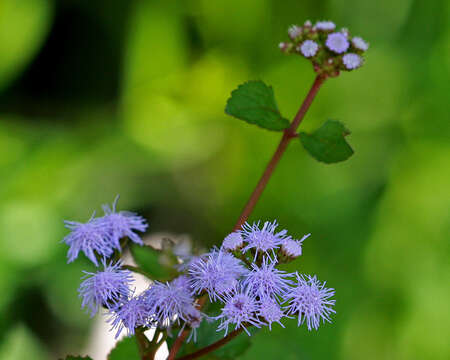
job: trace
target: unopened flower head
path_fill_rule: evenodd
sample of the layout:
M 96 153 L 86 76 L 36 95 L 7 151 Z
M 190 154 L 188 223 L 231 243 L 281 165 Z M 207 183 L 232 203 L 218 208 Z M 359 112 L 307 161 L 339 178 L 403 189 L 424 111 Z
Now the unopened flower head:
M 127 301 L 130 294 L 130 286 L 133 282 L 133 278 L 131 272 L 127 270 L 121 270 L 121 263 L 119 262 L 115 264 L 108 264 L 108 266 L 104 260 L 104 270 L 95 273 L 85 272 L 84 280 L 78 289 L 79 295 L 82 299 L 82 308 L 87 307 L 93 317 L 98 311 L 101 305 L 110 308 L 116 306 L 122 302 Z
M 143 296 L 134 296 L 122 305 L 115 308 L 110 311 L 110 317 L 108 320 L 112 326 L 111 330 L 117 329 L 115 337 L 117 338 L 125 328 L 128 336 L 134 335 L 136 327 L 143 326 L 153 326 L 152 320 L 149 316 L 149 310 Z
M 343 63 L 346 68 L 346 69 L 351 70 L 355 69 L 361 66 L 363 62 L 362 57 L 356 54 L 352 53 L 347 53 L 349 54 L 345 54 L 342 59 Z
M 260 221 L 252 225 L 245 223 L 242 228 L 241 232 L 247 245 L 243 248 L 242 252 L 245 252 L 251 249 L 255 249 L 255 261 L 257 256 L 258 252 L 263 253 L 269 256 L 272 254 L 275 258 L 275 249 L 279 248 L 283 240 L 286 238 L 287 231 L 283 230 L 277 233 L 275 231 L 278 225 L 275 220 L 273 223 L 266 221 L 261 229 L 259 225 Z
M 336 312 L 331 308 L 335 305 L 335 300 L 329 300 L 335 294 L 334 289 L 325 288 L 325 283 L 321 284 L 319 280 L 315 277 L 300 275 L 297 273 L 297 278 L 298 284 L 294 287 L 286 294 L 285 299 L 289 302 L 288 313 L 294 315 L 298 315 L 298 326 L 306 322 L 308 330 L 318 329 L 321 318 L 324 323 L 326 321 L 331 322 L 330 318 L 330 314 Z
M 299 240 L 295 240 L 290 238 L 283 240 L 281 247 L 281 251 L 288 257 L 292 258 L 296 258 L 302 255 L 302 242 L 312 234 L 308 234 L 304 236 Z
M 238 232 L 234 232 L 225 237 L 222 246 L 223 249 L 233 251 L 238 249 L 242 247 L 244 243 L 244 241 L 242 235 Z
M 279 323 L 284 329 L 284 325 L 280 321 L 285 315 L 284 313 L 278 304 L 274 299 L 268 297 L 264 297 L 259 303 L 258 316 L 262 317 L 268 325 L 271 331 L 271 323 L 275 322 Z
M 199 294 L 203 291 L 207 292 L 211 300 L 215 301 L 217 298 L 221 298 L 224 294 L 228 293 L 234 289 L 237 285 L 240 277 L 249 271 L 242 265 L 241 261 L 234 257 L 232 254 L 217 250 L 213 250 L 208 254 L 200 258 L 196 261 L 190 264 L 188 271 L 191 279 L 191 285 L 195 293 Z
M 353 46 L 357 49 L 363 51 L 367 51 L 369 47 L 369 44 L 364 40 L 360 37 L 353 37 L 351 41 Z
M 291 25 L 288 30 L 288 34 L 291 39 L 291 40 L 295 40 L 297 37 L 301 35 L 302 30 L 299 26 L 295 25 Z
M 102 225 L 110 232 L 111 238 L 116 248 L 120 249 L 120 239 L 126 237 L 127 237 L 136 244 L 143 245 L 142 239 L 134 231 L 145 232 L 148 226 L 144 218 L 134 213 L 126 211 L 116 211 L 116 207 L 119 197 L 116 198 L 111 208 L 109 205 L 103 205 L 103 209 L 105 213 L 103 217 L 99 219 Z
M 257 311 L 259 310 L 258 303 L 254 295 L 250 292 L 237 289 L 229 294 L 228 293 L 224 301 L 225 304 L 220 315 L 214 318 L 222 321 L 218 327 L 217 331 L 225 330 L 225 337 L 227 334 L 229 325 L 235 325 L 235 329 L 242 328 L 249 336 L 250 334 L 246 328 L 246 325 L 253 325 L 260 328 L 261 322 L 257 316 Z
M 347 38 L 343 33 L 339 32 L 336 32 L 329 34 L 326 41 L 326 46 L 332 51 L 339 54 L 343 53 L 348 50 L 349 44 Z
M 286 278 L 290 277 L 292 275 L 275 268 L 276 262 L 264 258 L 260 267 L 253 263 L 252 266 L 252 270 L 248 273 L 243 281 L 243 285 L 251 291 L 257 296 L 261 298 L 264 297 L 271 297 L 282 296 L 289 287 L 292 282 Z
M 73 221 L 64 221 L 66 227 L 71 230 L 71 233 L 64 237 L 63 241 L 69 246 L 68 256 L 68 263 L 72 262 L 78 257 L 80 250 L 97 266 L 99 265 L 96 256 L 96 254 L 104 258 L 110 257 L 114 251 L 114 245 L 111 241 L 110 234 L 106 228 L 100 223 L 98 219 L 94 218 L 95 213 L 87 223 L 81 223 Z
M 329 21 L 317 21 L 314 27 L 318 30 L 325 31 L 333 31 L 336 27 L 336 26 L 333 22 Z
M 299 47 L 300 52 L 307 58 L 315 56 L 317 52 L 319 47 L 317 43 L 315 41 L 311 40 L 307 40 L 303 42 Z

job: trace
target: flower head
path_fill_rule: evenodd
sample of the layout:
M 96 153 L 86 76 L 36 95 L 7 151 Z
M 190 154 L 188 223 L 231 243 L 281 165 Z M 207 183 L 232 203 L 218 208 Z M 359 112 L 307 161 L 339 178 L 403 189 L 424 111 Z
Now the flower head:
M 291 258 L 295 258 L 299 257 L 302 253 L 302 242 L 312 234 L 308 234 L 304 236 L 299 240 L 295 240 L 290 238 L 283 240 L 281 247 L 281 251 L 287 256 Z
M 97 254 L 104 258 L 110 257 L 114 251 L 114 247 L 110 239 L 110 235 L 106 228 L 96 219 L 94 214 L 87 223 L 81 223 L 73 221 L 64 221 L 66 227 L 71 230 L 71 233 L 64 237 L 63 241 L 69 246 L 68 256 L 68 263 L 72 262 L 78 257 L 80 250 L 98 267 L 98 261 L 95 254 Z
M 326 31 L 333 31 L 336 27 L 336 25 L 331 21 L 318 21 L 317 23 L 316 21 L 315 27 L 317 30 Z
M 102 305 L 108 308 L 111 308 L 124 301 L 127 301 L 130 293 L 130 286 L 133 281 L 133 278 L 131 272 L 127 270 L 121 270 L 121 263 L 111 264 L 107 265 L 104 260 L 104 270 L 95 273 L 85 272 L 84 280 L 78 289 L 79 295 L 82 299 L 82 308 L 86 307 L 90 310 L 91 316 L 94 316 Z
M 349 45 L 349 43 L 345 34 L 339 32 L 336 32 L 329 34 L 326 41 L 326 46 L 332 51 L 339 54 L 343 53 L 348 49 Z
M 252 225 L 245 223 L 242 228 L 241 232 L 247 245 L 242 249 L 242 252 L 245 252 L 251 249 L 255 249 L 255 260 L 259 251 L 267 255 L 271 252 L 275 258 L 274 250 L 278 248 L 281 244 L 283 240 L 288 237 L 286 235 L 287 231 L 283 230 L 277 233 L 275 231 L 278 225 L 275 220 L 273 223 L 266 221 L 260 230 L 259 222 L 255 223 Z
M 234 257 L 232 254 L 217 250 L 213 250 L 208 254 L 191 263 L 188 270 L 191 280 L 191 285 L 194 292 L 198 294 L 205 290 L 212 301 L 233 290 L 238 285 L 238 279 L 248 271 L 242 264 L 241 261 Z
M 284 329 L 284 325 L 280 321 L 285 315 L 280 307 L 274 299 L 268 297 L 264 297 L 259 303 L 258 316 L 262 317 L 266 321 L 271 331 L 271 323 L 275 322 L 279 323 Z
M 363 51 L 367 51 L 369 47 L 369 44 L 364 40 L 360 37 L 353 37 L 351 41 L 353 46 L 357 49 Z
M 362 58 L 358 55 L 353 53 L 348 53 L 343 56 L 342 60 L 346 69 L 351 70 L 355 69 L 361 66 L 363 62 Z
M 171 286 L 172 286 L 181 290 L 189 294 L 193 293 L 192 292 L 192 290 L 189 276 L 185 275 L 181 275 L 171 281 Z
M 318 50 L 318 45 L 315 41 L 309 40 L 307 40 L 303 42 L 299 47 L 300 52 L 306 57 L 308 58 L 309 57 L 315 56 Z
M 275 268 L 276 262 L 274 261 L 269 261 L 265 257 L 260 267 L 253 263 L 252 266 L 252 270 L 248 273 L 243 281 L 243 285 L 251 291 L 257 296 L 261 298 L 266 297 L 274 297 L 283 295 L 292 282 L 286 279 L 292 275 Z
M 238 232 L 234 232 L 225 237 L 225 238 L 222 244 L 222 248 L 226 250 L 230 250 L 233 251 L 238 249 L 243 246 L 244 241 L 241 234 Z
M 299 26 L 295 25 L 293 25 L 289 27 L 288 32 L 289 37 L 293 40 L 294 40 L 300 35 L 301 35 L 302 30 Z
M 288 313 L 298 315 L 298 326 L 305 322 L 307 323 L 308 330 L 318 329 L 321 318 L 324 323 L 326 321 L 331 322 L 330 318 L 330 314 L 336 312 L 331 308 L 335 305 L 335 300 L 329 300 L 335 293 L 334 289 L 325 288 L 325 283 L 321 284 L 315 275 L 314 277 L 296 274 L 298 283 L 296 287 L 293 288 L 286 294 L 285 299 L 289 301 Z
M 127 237 L 132 241 L 140 245 L 143 245 L 142 239 L 134 232 L 136 231 L 145 232 L 148 226 L 144 218 L 134 213 L 126 211 L 122 211 L 116 212 L 116 207 L 119 197 L 116 197 L 111 207 L 108 205 L 102 205 L 105 215 L 98 220 L 110 233 L 111 240 L 116 248 L 120 249 L 120 238 Z
M 120 306 L 118 306 L 110 311 L 110 317 L 108 320 L 112 326 L 111 330 L 117 329 L 116 339 L 125 328 L 128 336 L 134 335 L 136 327 L 143 326 L 152 326 L 152 320 L 150 316 L 149 310 L 144 297 L 141 295 L 131 297 L 127 302 Z
M 225 330 L 224 336 L 226 336 L 228 331 L 228 327 L 231 323 L 235 325 L 235 329 L 242 328 L 249 336 L 250 334 L 246 328 L 246 325 L 253 325 L 257 327 L 261 327 L 261 321 L 257 318 L 258 304 L 255 297 L 251 292 L 235 289 L 232 293 L 227 294 L 224 302 L 225 304 L 220 315 L 214 318 L 217 320 L 222 320 L 218 327 L 217 331 Z

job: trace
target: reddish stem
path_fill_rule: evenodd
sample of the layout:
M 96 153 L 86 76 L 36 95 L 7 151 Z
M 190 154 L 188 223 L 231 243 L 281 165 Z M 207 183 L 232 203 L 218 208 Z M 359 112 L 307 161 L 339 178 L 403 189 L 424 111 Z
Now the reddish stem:
M 320 88 L 326 78 L 324 76 L 318 75 L 296 115 L 289 128 L 286 129 L 276 150 L 254 190 L 244 208 L 233 230 L 234 231 L 240 229 L 242 225 L 246 222 L 249 216 L 252 212 L 267 184 L 272 174 L 285 151 L 290 141 L 297 136 L 296 131 Z

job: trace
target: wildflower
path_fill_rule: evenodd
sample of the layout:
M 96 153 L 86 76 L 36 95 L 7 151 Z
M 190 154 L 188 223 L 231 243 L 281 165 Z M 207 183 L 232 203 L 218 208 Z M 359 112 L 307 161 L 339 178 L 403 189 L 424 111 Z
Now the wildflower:
M 369 47 L 369 44 L 364 40 L 360 37 L 353 37 L 351 41 L 353 46 L 357 49 L 363 51 L 367 51 Z
M 302 253 L 302 242 L 312 234 L 308 234 L 304 236 L 299 240 L 294 240 L 290 238 L 283 240 L 281 247 L 281 251 L 287 256 L 291 258 L 295 258 L 300 256 Z
M 298 314 L 298 326 L 306 322 L 308 330 L 317 329 L 320 323 L 320 318 L 324 322 L 326 321 L 331 322 L 330 318 L 330 314 L 336 312 L 331 308 L 335 305 L 335 300 L 329 300 L 335 293 L 334 289 L 325 288 L 325 283 L 321 284 L 315 275 L 314 277 L 296 274 L 298 283 L 296 287 L 292 288 L 286 295 L 284 299 L 289 300 L 288 314 Z
M 346 69 L 350 70 L 355 69 L 361 66 L 362 64 L 362 59 L 359 55 L 352 53 L 348 53 L 343 56 L 342 60 Z
M 291 282 L 285 278 L 292 275 L 275 268 L 276 262 L 274 261 L 269 263 L 266 257 L 259 268 L 256 264 L 252 264 L 252 269 L 243 281 L 243 285 L 245 286 L 256 295 L 260 297 L 274 297 L 283 295 L 288 288 Z
M 194 293 L 198 294 L 205 290 L 208 293 L 210 300 L 214 301 L 218 298 L 234 289 L 238 283 L 238 279 L 248 271 L 242 264 L 241 261 L 234 257 L 232 254 L 223 252 L 224 251 L 213 250 L 212 252 L 192 263 L 189 267 L 188 271 L 191 278 L 191 283 Z
M 275 231 L 278 225 L 275 220 L 273 223 L 266 221 L 261 230 L 259 227 L 259 222 L 255 223 L 252 225 L 245 223 L 242 228 L 241 232 L 247 245 L 242 249 L 242 252 L 245 252 L 251 249 L 255 249 L 255 261 L 257 256 L 258 252 L 264 253 L 268 256 L 271 251 L 275 258 L 275 254 L 274 250 L 278 248 L 281 244 L 284 239 L 289 237 L 286 236 L 287 231 L 283 230 L 277 233 Z
M 192 292 L 191 283 L 190 285 L 190 280 L 189 276 L 185 275 L 181 275 L 171 281 L 171 285 L 174 287 L 179 289 L 187 293 L 191 294 Z
M 304 56 L 308 58 L 309 57 L 315 56 L 318 50 L 318 45 L 315 41 L 309 40 L 305 40 L 299 47 L 299 49 Z
M 234 232 L 225 237 L 225 238 L 222 244 L 222 248 L 226 250 L 230 250 L 233 251 L 238 249 L 242 247 L 244 242 L 243 238 L 239 232 Z
M 316 21 L 315 27 L 317 30 L 326 31 L 333 31 L 336 27 L 336 26 L 333 22 L 329 21 L 318 21 L 317 23 Z
M 124 211 L 116 212 L 116 207 L 119 197 L 117 196 L 110 208 L 109 205 L 102 205 L 105 215 L 99 219 L 100 223 L 109 231 L 111 240 L 116 248 L 120 250 L 120 238 L 127 237 L 132 241 L 140 245 L 143 245 L 142 239 L 133 231 L 145 232 L 148 226 L 144 218 L 132 212 Z
M 326 42 L 326 46 L 331 50 L 336 53 L 340 54 L 344 52 L 348 49 L 349 45 L 349 43 L 346 36 L 342 33 L 335 32 L 328 35 Z
M 279 323 L 284 329 L 284 325 L 280 321 L 285 315 L 280 307 L 274 299 L 268 297 L 264 297 L 259 303 L 258 316 L 262 317 L 268 324 L 270 331 L 271 329 L 271 323 L 275 322 Z
M 98 261 L 96 257 L 96 254 L 104 258 L 110 257 L 114 251 L 114 247 L 111 242 L 109 233 L 95 217 L 95 212 L 86 224 L 73 221 L 64 221 L 66 227 L 71 230 L 71 233 L 64 237 L 63 241 L 69 246 L 68 256 L 68 263 L 72 262 L 78 257 L 80 250 L 98 267 Z
M 79 295 L 82 299 L 82 308 L 87 307 L 90 311 L 92 318 L 98 311 L 100 306 L 104 306 L 110 308 L 117 305 L 122 301 L 127 300 L 130 293 L 130 289 L 129 287 L 133 281 L 133 278 L 131 272 L 127 270 L 121 270 L 121 263 L 112 264 L 111 262 L 108 266 L 104 260 L 104 271 L 100 271 L 95 273 L 85 272 L 84 280 L 78 289 Z
M 195 343 L 197 340 L 197 328 L 199 327 L 204 316 L 195 306 L 191 306 L 191 307 L 185 309 L 185 313 L 184 314 L 186 318 L 186 319 L 185 323 L 181 329 L 179 334 L 181 334 L 187 324 L 190 327 L 191 331 L 187 340 L 187 342 L 189 342 L 193 339 Z
M 299 26 L 295 25 L 293 25 L 289 27 L 288 32 L 289 37 L 293 40 L 294 40 L 300 35 L 301 35 L 302 30 Z
M 142 295 L 131 297 L 128 301 L 121 305 L 116 307 L 110 311 L 110 317 L 107 321 L 111 323 L 111 330 L 117 329 L 117 333 L 115 334 L 116 339 L 125 328 L 128 336 L 134 335 L 136 328 L 142 326 L 154 326 L 154 322 L 150 315 L 145 299 Z
M 249 324 L 259 328 L 261 325 L 261 321 L 257 318 L 258 304 L 255 297 L 251 292 L 235 289 L 234 291 L 226 295 L 225 300 L 225 304 L 220 315 L 214 318 L 217 320 L 222 320 L 218 327 L 217 331 L 225 330 L 224 336 L 226 336 L 228 332 L 228 326 L 231 324 L 235 324 L 235 329 L 241 328 L 250 336 L 249 332 L 246 328 Z

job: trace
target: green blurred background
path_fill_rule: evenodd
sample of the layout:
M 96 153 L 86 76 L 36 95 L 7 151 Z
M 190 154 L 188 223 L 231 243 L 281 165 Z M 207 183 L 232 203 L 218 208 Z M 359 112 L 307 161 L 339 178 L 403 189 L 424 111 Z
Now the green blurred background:
M 275 325 L 273 332 L 262 331 L 253 339 L 254 345 L 241 359 L 450 359 L 450 246 L 450 195 L 449 94 L 450 50 L 449 3 L 444 0 L 330 0 L 326 1 L 228 0 L 79 1 L 73 0 L 0 0 L 0 358 L 8 360 L 46 360 L 84 348 L 92 321 L 81 310 L 76 290 L 83 269 L 93 270 L 85 258 L 66 266 L 66 246 L 59 243 L 66 233 L 62 219 L 87 220 L 92 211 L 121 193 L 120 208 L 138 211 L 149 219 L 151 232 L 164 231 L 190 235 L 197 243 L 209 246 L 220 242 L 231 228 L 281 136 L 226 116 L 222 109 L 231 90 L 248 79 L 262 79 L 272 85 L 282 112 L 292 118 L 315 76 L 309 63 L 296 56 L 287 57 L 278 52 L 277 43 L 285 38 L 288 25 L 311 19 L 331 19 L 372 43 L 364 68 L 327 81 L 301 127 L 311 131 L 329 118 L 341 120 L 353 131 L 349 141 L 357 153 L 347 162 L 327 167 L 306 155 L 298 142 L 291 144 L 251 219 L 276 219 L 294 235 L 313 234 L 305 243 L 301 272 L 314 273 L 337 289 L 335 322 L 311 333 L 289 321 L 285 330 Z

